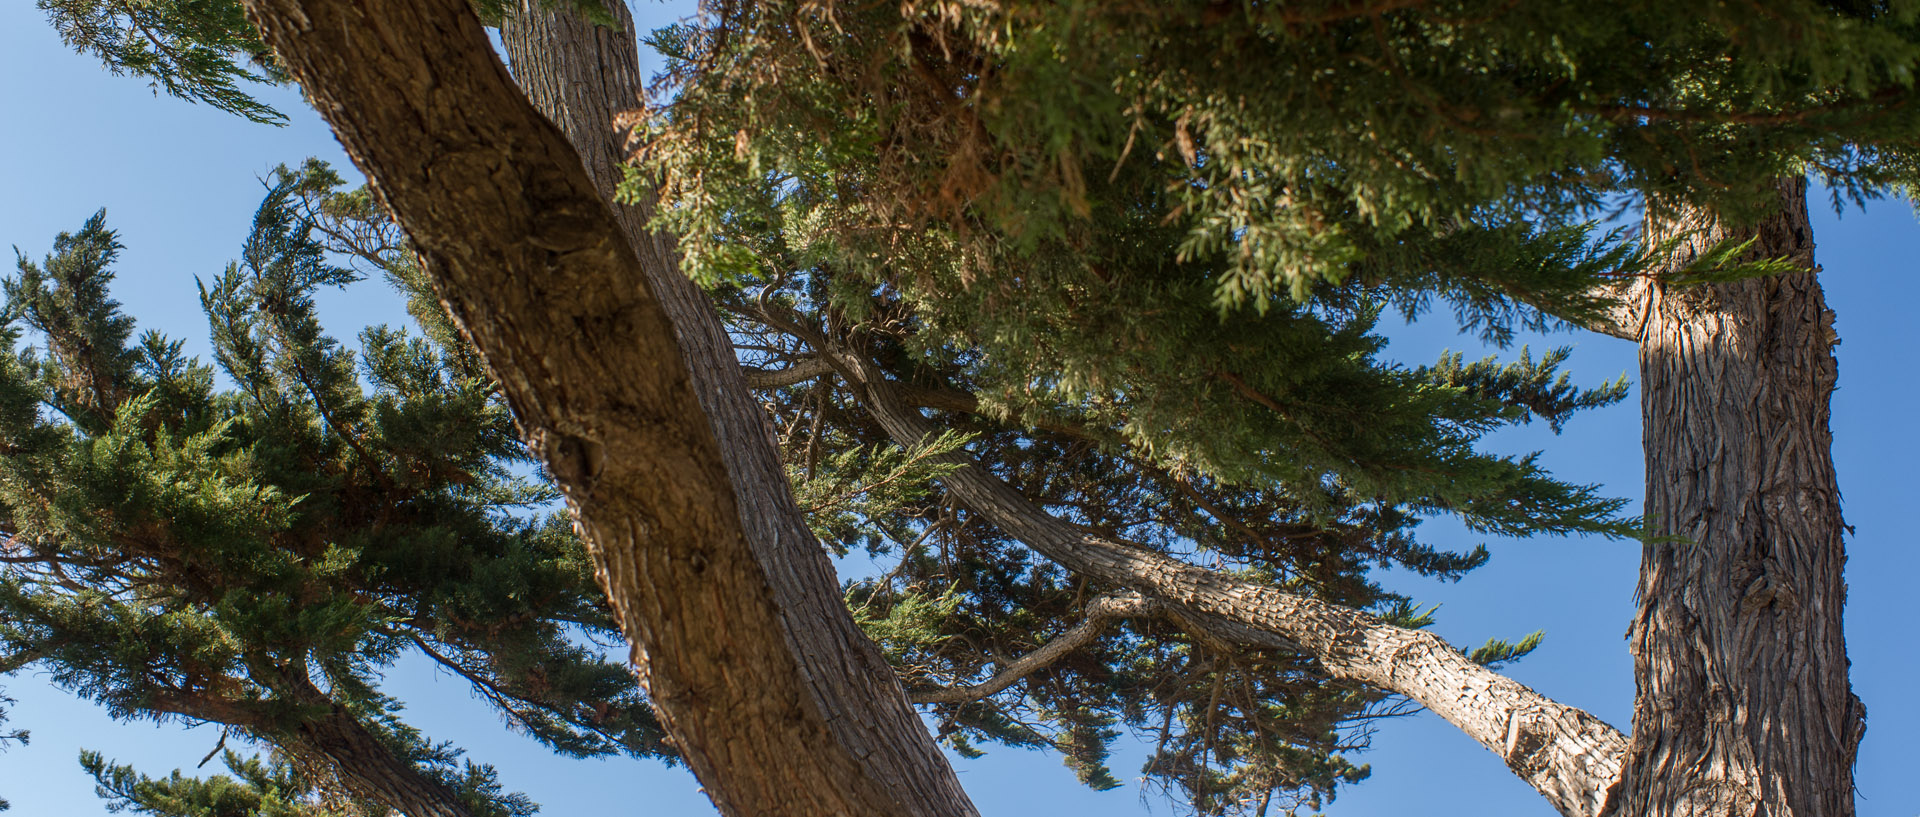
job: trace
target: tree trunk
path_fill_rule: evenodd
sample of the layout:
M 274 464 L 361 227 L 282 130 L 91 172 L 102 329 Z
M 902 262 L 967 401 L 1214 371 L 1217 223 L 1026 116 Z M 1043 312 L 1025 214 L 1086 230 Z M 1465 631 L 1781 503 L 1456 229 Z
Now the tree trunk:
M 565 135 L 532 109 L 500 65 L 465 0 L 247 0 L 248 14 L 305 89 L 408 236 L 447 307 L 499 382 L 527 439 L 562 488 L 663 725 L 716 804 L 725 814 L 776 817 L 971 815 L 975 812 L 876 648 L 859 631 L 842 605 L 829 561 L 806 532 L 775 456 L 770 431 L 751 400 L 714 316 L 672 263 L 671 247 L 624 230 Z M 573 77 L 613 88 L 623 80 L 593 79 L 613 64 L 632 77 L 632 39 L 613 40 L 571 23 L 555 21 L 548 45 L 525 52 L 551 70 L 522 69 L 535 91 L 584 139 L 632 100 L 574 86 Z M 604 167 L 606 152 L 589 150 L 587 163 Z
M 671 267 L 671 248 L 613 216 L 569 143 L 514 93 L 464 0 L 246 0 L 249 12 L 407 231 L 447 305 L 500 381 L 524 432 L 565 492 L 663 722 L 722 811 L 738 815 L 966 815 L 973 809 L 908 707 L 892 674 L 848 619 L 823 556 L 802 530 L 768 439 L 714 318 Z M 1827 315 L 1811 274 L 1686 290 L 1648 286 L 1640 327 L 1648 411 L 1650 513 L 1679 538 L 1649 544 L 1634 639 L 1641 683 L 1626 781 L 1613 787 L 1628 742 L 1604 723 L 1469 662 L 1433 635 L 1389 626 L 1358 612 L 1288 595 L 1065 526 L 977 468 L 947 478 L 954 495 L 1068 568 L 1300 644 L 1337 673 L 1420 699 L 1504 758 L 1565 814 L 1592 817 L 1608 802 L 1621 815 L 1849 814 L 1851 758 L 1861 732 L 1861 709 L 1848 690 L 1840 628 L 1842 548 L 1825 416 L 1834 374 Z M 623 83 L 592 72 L 632 49 L 624 36 L 617 55 L 596 51 L 597 68 L 560 66 L 573 47 L 520 48 L 523 60 L 551 59 L 553 86 L 530 61 L 521 70 L 537 97 L 586 144 Z M 1810 254 L 1802 190 L 1787 184 L 1798 208 L 1761 226 L 1761 254 Z M 928 429 L 918 412 L 875 409 L 894 437 L 913 442 Z M 579 29 L 538 36 L 604 50 L 610 41 Z M 875 407 L 889 406 L 884 379 L 866 380 Z M 607 153 L 586 149 L 596 169 Z
M 336 780 L 350 792 L 375 801 L 407 817 L 471 817 L 471 810 L 449 786 L 422 773 L 419 767 L 397 756 L 349 711 L 315 691 L 315 705 L 329 709 L 325 715 L 301 721 L 294 740 L 283 747 L 294 760 L 308 764 L 326 779 Z
M 1864 726 L 1864 709 L 1850 689 L 1841 615 L 1845 601 L 1843 528 L 1827 418 L 1836 375 L 1832 321 L 1816 277 L 1804 179 L 1785 179 L 1780 209 L 1756 226 L 1736 230 L 1697 208 L 1647 220 L 1648 241 L 1677 240 L 1666 265 L 1675 271 L 1723 239 L 1757 237 L 1753 257 L 1791 258 L 1808 271 L 1728 283 L 1688 286 L 1642 282 L 1631 300 L 1639 340 L 1650 539 L 1643 551 L 1638 613 L 1630 631 L 1637 684 L 1632 745 L 1612 813 L 1624 817 L 1850 817 L 1853 813 L 1852 767 Z

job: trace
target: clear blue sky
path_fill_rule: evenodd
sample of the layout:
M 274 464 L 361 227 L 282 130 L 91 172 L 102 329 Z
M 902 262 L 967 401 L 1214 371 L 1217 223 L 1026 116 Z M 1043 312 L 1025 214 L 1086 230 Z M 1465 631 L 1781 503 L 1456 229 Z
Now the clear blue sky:
M 37 10 L 17 0 L 0 9 L 0 240 L 37 260 L 60 230 L 72 230 L 101 206 L 125 243 L 116 294 L 145 328 L 158 328 L 207 354 L 192 277 L 216 274 L 235 254 L 263 190 L 258 179 L 276 165 L 316 155 L 349 167 L 326 127 L 290 92 L 266 95 L 294 120 L 286 129 L 251 125 L 211 109 L 152 94 L 141 80 L 111 77 L 89 58 L 66 52 Z M 1835 450 L 1850 524 L 1848 633 L 1854 685 L 1871 713 L 1857 776 L 1862 817 L 1920 816 L 1920 788 L 1910 783 L 1920 703 L 1909 690 L 1920 665 L 1909 600 L 1920 566 L 1910 521 L 1920 438 L 1914 418 L 1920 294 L 1920 227 L 1905 202 L 1887 202 L 1837 218 L 1829 208 L 1814 213 L 1828 296 L 1839 316 L 1841 387 L 1834 404 Z M 1456 585 L 1389 575 L 1389 585 L 1442 607 L 1438 632 L 1463 645 L 1545 629 L 1546 645 L 1510 672 L 1537 690 L 1626 728 L 1632 695 L 1631 664 L 1624 643 L 1638 559 L 1638 543 L 1537 539 L 1491 542 L 1493 562 Z M 498 766 L 507 789 L 527 792 L 549 815 L 624 814 L 682 817 L 714 814 L 690 776 L 646 761 L 566 761 L 509 732 L 454 679 L 415 661 L 402 664 L 388 690 L 408 703 L 410 722 Z M 80 747 L 95 748 L 154 775 L 195 764 L 219 737 L 216 729 L 117 723 L 29 672 L 0 686 L 17 700 L 10 725 L 33 730 L 33 745 L 0 754 L 0 791 L 23 817 L 88 817 L 107 813 L 75 759 Z M 1381 724 L 1370 753 L 1373 779 L 1344 793 L 1326 812 L 1337 817 L 1552 815 L 1552 810 L 1490 754 L 1435 717 L 1417 716 Z M 1085 791 L 1051 755 L 993 748 L 985 759 L 956 763 L 982 813 L 995 817 L 1041 813 L 1172 814 L 1176 808 L 1133 785 L 1107 793 Z M 1642 480 L 1637 402 L 1581 416 L 1558 438 L 1537 427 L 1506 433 L 1491 444 L 1510 453 L 1544 448 L 1547 462 L 1565 478 L 1603 484 L 1612 495 L 1638 497 Z M 1558 335 L 1532 344 L 1576 346 L 1571 368 L 1586 384 L 1638 372 L 1630 344 L 1596 336 Z M 330 328 L 344 338 L 366 323 L 405 323 L 397 297 L 376 283 L 323 301 Z M 1442 348 L 1476 348 L 1443 320 L 1392 330 L 1392 354 L 1412 363 L 1430 362 Z M 1466 549 L 1478 541 L 1442 519 L 1423 529 L 1428 542 Z M 1114 771 L 1125 780 L 1137 772 L 1143 751 L 1129 743 L 1115 757 Z M 661 6 L 641 5 L 642 28 L 669 19 Z

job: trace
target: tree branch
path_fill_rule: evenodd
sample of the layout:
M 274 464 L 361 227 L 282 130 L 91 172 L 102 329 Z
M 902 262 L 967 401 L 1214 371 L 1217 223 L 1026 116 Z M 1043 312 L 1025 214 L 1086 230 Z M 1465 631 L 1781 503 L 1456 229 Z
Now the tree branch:
M 978 684 L 913 690 L 909 691 L 909 700 L 916 704 L 972 702 L 996 694 L 1033 672 L 1045 667 L 1097 637 L 1112 619 L 1144 615 L 1154 610 L 1158 604 L 1137 593 L 1129 591 L 1101 596 L 1087 606 L 1082 621 L 1044 645 L 1007 664 L 989 680 Z
M 832 373 L 832 367 L 826 360 L 816 357 L 810 357 L 797 360 L 785 368 L 776 370 L 766 370 L 743 367 L 743 373 L 749 388 L 758 389 L 767 389 L 793 385 L 811 379 Z
M 1599 817 L 1620 774 L 1628 741 L 1619 731 L 1587 713 L 1552 700 L 1471 660 L 1433 633 L 1390 625 L 1371 615 L 1201 568 L 1131 543 L 1105 537 L 1055 518 L 958 452 L 948 459 L 961 467 L 941 480 L 953 498 L 1038 552 L 1076 573 L 1137 590 L 1150 597 L 1288 641 L 1317 658 L 1330 674 L 1407 696 L 1443 717 L 1496 754 L 1567 817 Z M 899 445 L 913 445 L 933 434 L 930 423 L 900 397 L 895 386 L 876 365 L 790 316 L 770 316 L 827 354 L 855 394 Z
M 1508 295 L 1515 300 L 1583 329 L 1636 343 L 1640 341 L 1645 321 L 1643 292 L 1648 283 L 1643 277 L 1601 285 L 1599 294 L 1612 302 L 1612 307 L 1601 315 L 1584 319 L 1573 318 L 1554 312 L 1546 304 L 1517 292 L 1509 291 Z

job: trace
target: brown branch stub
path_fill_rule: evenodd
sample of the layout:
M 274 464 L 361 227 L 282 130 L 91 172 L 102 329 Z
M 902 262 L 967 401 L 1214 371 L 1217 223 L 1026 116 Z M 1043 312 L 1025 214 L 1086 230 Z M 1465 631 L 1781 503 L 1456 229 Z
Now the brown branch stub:
M 769 389 L 793 385 L 832 373 L 832 367 L 826 360 L 816 357 L 810 357 L 794 361 L 785 368 L 776 370 L 747 368 L 743 367 L 743 373 L 748 387 L 755 389 Z

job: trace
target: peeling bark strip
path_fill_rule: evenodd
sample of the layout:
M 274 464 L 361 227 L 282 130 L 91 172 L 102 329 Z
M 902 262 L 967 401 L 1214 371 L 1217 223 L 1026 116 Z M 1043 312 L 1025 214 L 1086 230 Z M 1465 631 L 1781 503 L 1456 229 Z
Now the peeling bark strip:
M 1644 549 L 1639 589 L 1640 608 L 1629 635 L 1636 663 L 1634 735 L 1616 813 L 1625 817 L 1699 817 L 1762 814 L 1772 817 L 1850 817 L 1853 813 L 1852 763 L 1864 729 L 1864 708 L 1850 690 L 1842 621 L 1845 597 L 1843 529 L 1828 419 L 1837 370 L 1831 347 L 1837 338 L 1816 277 L 1804 179 L 1782 180 L 1780 210 L 1751 229 L 1732 230 L 1709 213 L 1693 209 L 1646 223 L 1650 243 L 1678 236 L 1682 241 L 1666 265 L 1676 270 L 1725 239 L 1757 238 L 1754 257 L 1792 259 L 1809 272 L 1720 284 L 1680 287 L 1649 283 L 1636 289 L 1647 470 L 1647 509 L 1655 536 Z
M 1628 741 L 1617 730 L 1583 711 L 1554 702 L 1527 687 L 1475 663 L 1432 633 L 1389 625 L 1363 612 L 1293 595 L 1199 567 L 1129 543 L 1107 539 L 1053 517 L 983 469 L 955 455 L 964 466 L 941 480 L 954 499 L 1043 555 L 1077 573 L 1137 590 L 1152 598 L 1283 638 L 1316 657 L 1332 675 L 1404 694 L 1443 717 L 1502 758 L 1560 812 L 1571 817 L 1598 817 L 1619 774 Z M 899 445 L 914 445 L 933 434 L 932 424 L 904 402 L 877 366 L 809 331 L 816 348 L 832 351 L 835 363 L 875 417 Z
M 466 0 L 246 0 L 247 10 L 408 234 L 447 306 L 501 384 L 528 441 L 556 475 L 663 723 L 723 813 L 766 817 L 968 815 L 975 813 L 877 652 L 851 624 L 823 553 L 787 532 L 801 529 L 762 419 L 745 420 L 731 406 L 747 401 L 730 349 L 702 346 L 701 303 L 672 288 L 671 247 L 636 250 L 563 134 L 528 105 L 492 52 Z

